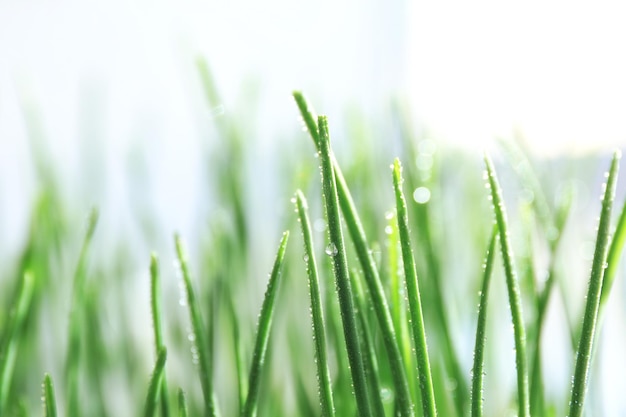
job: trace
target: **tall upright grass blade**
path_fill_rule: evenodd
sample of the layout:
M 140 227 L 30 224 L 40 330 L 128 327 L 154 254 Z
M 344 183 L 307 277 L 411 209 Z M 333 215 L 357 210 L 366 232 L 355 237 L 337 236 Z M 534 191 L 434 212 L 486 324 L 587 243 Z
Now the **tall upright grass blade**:
M 414 412 L 408 385 L 405 368 L 397 341 L 391 313 L 385 297 L 377 266 L 367 242 L 367 238 L 348 187 L 340 168 L 333 154 L 329 156 L 340 207 L 364 274 L 368 290 L 380 329 L 388 358 L 394 382 L 396 397 L 399 407 L 401 417 L 412 417 Z M 318 153 L 322 152 L 319 128 L 314 121 L 314 114 L 301 92 L 295 91 L 293 95 Z
M 393 167 L 393 182 L 395 194 L 398 225 L 407 292 L 417 363 L 419 383 L 421 393 L 423 413 L 425 417 L 433 417 L 437 415 L 429 358 L 428 353 L 418 280 L 412 248 L 408 223 L 408 216 L 405 197 L 402 188 L 403 177 L 402 179 L 400 160 L 396 158 Z
M 607 301 L 616 276 L 619 264 L 626 241 L 626 202 L 625 202 L 622 209 L 615 232 L 612 238 L 607 257 L 607 266 L 604 272 L 604 276 L 602 284 L 600 299 L 599 313 L 600 315 Z
M 181 389 L 179 389 L 178 394 L 178 408 L 179 412 L 178 415 L 180 417 L 188 417 L 188 407 L 186 397 L 184 391 Z
M 159 397 L 165 394 L 162 390 L 162 384 L 167 356 L 167 351 L 165 347 L 161 347 L 158 352 L 158 356 L 150 382 L 144 408 L 144 417 L 154 417 L 156 413 L 159 403 Z
M 205 408 L 205 412 L 210 417 L 215 417 L 217 412 L 213 397 L 214 394 L 212 382 L 213 366 L 213 358 L 209 355 L 210 351 L 207 344 L 208 339 L 198 303 L 192 283 L 188 263 L 188 255 L 184 243 L 179 235 L 175 235 L 175 244 L 177 255 L 179 261 L 186 292 L 186 301 L 188 306 L 193 332 L 193 343 L 195 343 L 195 349 L 199 366 L 199 375 L 202 388 Z
M 471 417 L 483 417 L 483 390 L 484 368 L 484 353 L 486 338 L 486 332 L 488 297 L 495 256 L 495 249 L 497 241 L 497 227 L 494 227 L 490 240 L 484 265 L 483 278 L 479 301 L 477 325 L 472 373 L 471 412 Z
M 23 327 L 30 308 L 34 290 L 34 277 L 30 271 L 25 271 L 21 280 L 16 302 L 8 320 L 7 326 L 2 336 L 2 346 L 0 346 L 0 415 L 3 415 L 7 407 L 9 394 L 13 377 L 13 373 L 15 366 Z
M 258 327 L 249 375 L 249 383 L 246 401 L 241 417 L 254 417 L 256 414 L 259 396 L 261 380 L 261 373 L 264 363 L 271 329 L 277 291 L 280 283 L 281 271 L 288 240 L 289 233 L 287 230 L 283 234 L 269 280 L 260 314 Z
M 45 374 L 44 378 L 43 389 L 44 408 L 45 412 L 45 417 L 57 417 L 57 412 L 56 399 L 53 385 L 51 376 L 49 374 Z
M 74 275 L 71 306 L 69 321 L 69 338 L 66 362 L 66 381 L 68 400 L 68 415 L 82 415 L 80 404 L 81 404 L 79 392 L 79 366 L 82 358 L 81 339 L 82 330 L 84 325 L 83 319 L 84 313 L 84 301 L 86 298 L 86 287 L 85 282 L 87 277 L 86 270 L 87 255 L 96 227 L 99 215 L 95 207 L 90 213 L 88 219 L 87 227 Z
M 577 353 L 570 404 L 569 417 L 581 417 L 584 409 L 584 402 L 587 386 L 589 370 L 592 354 L 593 343 L 601 297 L 603 278 L 605 273 L 610 234 L 611 211 L 615 196 L 617 177 L 621 155 L 621 151 L 616 151 L 613 156 L 602 200 L 602 207 L 597 234 L 595 249 L 587 295 L 581 335 Z
M 151 286 L 151 311 L 152 315 L 155 345 L 155 354 L 158 356 L 160 350 L 165 348 L 165 345 L 163 341 L 161 319 L 161 296 L 158 259 L 154 252 L 151 256 L 150 266 Z M 161 393 L 160 397 L 161 407 L 161 415 L 164 417 L 169 417 L 170 413 L 169 404 L 169 399 L 166 374 L 164 369 L 161 384 Z
M 326 340 L 326 334 L 323 313 L 322 301 L 318 273 L 313 244 L 311 226 L 308 214 L 308 207 L 306 199 L 300 190 L 296 191 L 296 205 L 304 243 L 306 265 L 309 281 L 309 286 L 311 310 L 313 325 L 313 331 L 315 346 L 315 357 L 317 372 L 318 385 L 322 416 L 331 417 L 335 415 L 331 378 L 328 363 Z
M 326 253 L 332 257 L 333 269 L 341 312 L 344 334 L 358 411 L 360 417 L 373 417 L 374 413 L 368 400 L 368 386 L 365 376 L 363 357 L 359 340 L 357 324 L 353 301 L 353 294 L 350 281 L 342 230 L 334 171 L 331 157 L 330 140 L 327 119 L 321 115 L 318 119 L 318 127 L 320 135 L 320 154 L 323 191 L 330 241 Z
M 498 229 L 506 279 L 507 289 L 514 331 L 518 397 L 519 417 L 528 417 L 530 412 L 529 407 L 529 397 L 528 370 L 526 352 L 526 334 L 523 319 L 521 296 L 514 261 L 513 251 L 510 241 L 508 227 L 508 222 L 500 185 L 491 159 L 486 153 L 484 158 L 486 166 L 488 183 L 490 188 L 493 208 Z
M 247 378 L 245 366 L 245 362 L 243 345 L 241 339 L 239 322 L 232 297 L 226 297 L 225 300 L 228 313 L 230 317 L 233 341 L 234 355 L 235 362 L 238 393 L 238 412 L 240 415 L 243 411 L 247 395 Z

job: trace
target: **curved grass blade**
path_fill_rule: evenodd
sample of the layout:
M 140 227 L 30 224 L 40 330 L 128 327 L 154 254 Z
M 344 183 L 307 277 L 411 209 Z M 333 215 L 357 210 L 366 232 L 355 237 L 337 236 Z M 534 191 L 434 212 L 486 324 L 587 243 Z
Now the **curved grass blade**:
M 512 318 L 515 342 L 515 348 L 517 375 L 519 417 L 529 417 L 529 396 L 528 371 L 526 353 L 526 335 L 523 320 L 521 297 L 514 261 L 513 252 L 509 237 L 508 224 L 502 193 L 493 163 L 486 152 L 484 157 L 488 178 L 488 182 L 491 192 L 491 198 L 499 234 L 506 279 L 509 302 Z
M 150 268 L 151 284 L 151 311 L 152 315 L 155 345 L 155 352 L 158 356 L 160 350 L 165 348 L 162 335 L 161 314 L 159 266 L 157 256 L 153 253 L 151 256 Z M 170 411 L 166 373 L 164 369 L 161 384 L 161 393 L 160 397 L 161 407 L 161 413 L 162 417 L 169 417 Z
M 308 214 L 308 207 L 306 199 L 300 190 L 296 191 L 296 206 L 302 231 L 303 238 L 304 242 L 306 266 L 309 280 L 309 286 L 314 339 L 319 393 L 322 416 L 331 417 L 335 415 L 331 378 L 328 364 L 328 360 L 326 348 L 326 336 L 320 287 L 317 268 L 313 246 L 311 226 Z
M 337 189 L 331 156 L 330 143 L 327 118 L 321 115 L 318 119 L 318 127 L 320 134 L 321 155 L 320 154 L 323 191 L 330 241 L 327 252 L 332 258 L 333 265 L 346 345 L 359 416 L 364 417 L 374 417 L 374 411 L 370 406 L 368 399 L 368 386 L 365 376 L 363 358 L 359 340 L 357 324 L 353 302 L 353 295 L 349 275 L 340 217 Z
M 167 356 L 167 350 L 164 346 L 159 349 L 158 356 L 150 382 L 147 396 L 144 408 L 144 417 L 154 417 L 159 403 L 159 398 L 162 393 L 162 383 Z
M 188 408 L 185 394 L 183 390 L 179 388 L 178 395 L 178 401 L 179 417 L 187 417 L 188 415 Z
M 426 337 L 416 268 L 410 238 L 406 201 L 402 189 L 402 178 L 400 161 L 396 157 L 393 168 L 393 180 L 396 202 L 398 227 L 400 239 L 407 291 L 417 363 L 419 383 L 421 393 L 423 413 L 425 417 L 433 417 L 437 415 Z
M 388 358 L 394 383 L 396 397 L 401 417 L 412 417 L 414 413 L 405 368 L 397 341 L 391 313 L 385 297 L 377 266 L 367 242 L 367 238 L 348 187 L 335 157 L 331 153 L 330 160 L 339 203 L 347 228 L 356 250 L 357 256 L 362 267 L 369 294 L 374 308 Z M 293 95 L 318 153 L 321 152 L 320 133 L 314 119 L 314 114 L 301 92 L 295 91 Z
M 82 415 L 80 408 L 81 402 L 79 392 L 79 367 L 82 355 L 81 348 L 81 335 L 83 326 L 84 308 L 84 301 L 86 298 L 86 267 L 87 255 L 96 227 L 99 215 L 97 209 L 94 208 L 90 213 L 86 231 L 80 252 L 74 276 L 73 285 L 71 307 L 69 321 L 69 338 L 66 365 L 66 380 L 68 400 L 68 415 Z
M 207 347 L 207 342 L 208 338 L 192 284 L 188 264 L 188 255 L 182 239 L 177 235 L 175 235 L 175 245 L 186 292 L 187 303 L 194 335 L 195 348 L 198 356 L 200 381 L 202 388 L 205 408 L 205 412 L 211 417 L 216 417 L 216 408 L 213 398 L 212 371 L 213 359 L 209 354 L 210 352 Z
M 486 337 L 486 321 L 487 315 L 488 297 L 495 256 L 495 249 L 497 241 L 497 227 L 494 227 L 490 240 L 484 266 L 483 281 L 480 296 L 474 353 L 474 361 L 472 371 L 471 415 L 473 417 L 483 417 L 483 386 L 484 352 Z
M 44 406 L 45 412 L 45 417 L 57 417 L 57 412 L 56 401 L 54 389 L 51 377 L 49 374 L 45 374 L 44 378 L 43 389 Z
M 16 303 L 14 306 L 5 331 L 2 338 L 3 345 L 0 348 L 0 415 L 4 415 L 4 411 L 7 408 L 8 398 L 19 348 L 21 331 L 29 311 L 34 290 L 34 277 L 30 271 L 26 271 L 22 277 Z
M 626 239 L 626 201 L 623 206 L 617 226 L 610 245 L 607 257 L 607 266 L 604 272 L 604 276 L 602 284 L 602 288 L 600 298 L 600 315 L 607 301 L 615 278 Z
M 569 417 L 580 417 L 583 413 L 584 398 L 586 393 L 594 337 L 603 284 L 603 277 L 605 272 L 610 233 L 611 210 L 615 195 L 617 176 L 621 151 L 616 151 L 613 156 L 604 192 L 593 261 L 587 296 L 581 336 L 577 353 L 569 413 Z
M 275 260 L 268 284 L 261 310 L 253 355 L 249 376 L 249 381 L 248 392 L 244 408 L 241 417 L 251 417 L 255 416 L 258 402 L 261 378 L 261 373 L 264 364 L 271 328 L 277 290 L 280 282 L 281 270 L 289 235 L 288 230 L 283 234 Z

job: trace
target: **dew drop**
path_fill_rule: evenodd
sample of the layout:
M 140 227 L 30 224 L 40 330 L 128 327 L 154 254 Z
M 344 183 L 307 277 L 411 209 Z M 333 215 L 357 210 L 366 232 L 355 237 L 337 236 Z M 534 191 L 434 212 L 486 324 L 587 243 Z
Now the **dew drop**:
M 387 235 L 391 235 L 393 231 L 393 229 L 390 225 L 386 226 L 384 230 Z
M 325 252 L 328 256 L 329 256 L 333 257 L 337 255 L 338 251 L 338 250 L 335 244 L 333 243 L 331 243 L 326 247 Z
M 431 195 L 431 193 L 429 189 L 425 187 L 417 187 L 413 193 L 413 200 L 419 204 L 423 204 L 427 203 L 430 199 Z

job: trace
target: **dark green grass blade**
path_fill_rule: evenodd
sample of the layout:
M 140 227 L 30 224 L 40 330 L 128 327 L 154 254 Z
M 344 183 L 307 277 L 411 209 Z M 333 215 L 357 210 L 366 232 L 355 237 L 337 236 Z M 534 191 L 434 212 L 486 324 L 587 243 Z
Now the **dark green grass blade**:
M 610 236 L 610 226 L 612 205 L 614 200 L 621 152 L 616 151 L 612 160 L 602 202 L 602 209 L 600 217 L 593 261 L 587 296 L 581 336 L 577 353 L 570 405 L 569 417 L 580 417 L 583 413 L 584 399 L 587 388 L 589 369 L 592 353 L 593 342 L 597 321 L 607 257 L 607 253 Z
M 526 334 L 524 325 L 520 290 L 515 268 L 513 252 L 509 237 L 508 224 L 502 193 L 493 164 L 489 156 L 485 154 L 485 161 L 494 212 L 499 234 L 509 299 L 509 306 L 511 311 L 515 342 L 515 350 L 517 374 L 519 417 L 529 417 L 529 399 L 528 370 L 526 352 Z
M 626 201 L 623 206 L 617 226 L 610 245 L 607 257 L 607 266 L 604 272 L 604 276 L 602 284 L 602 288 L 600 298 L 600 315 L 607 301 L 616 276 L 619 264 L 626 239 Z
M 402 255 L 412 328 L 417 361 L 418 375 L 424 416 L 433 417 L 437 415 L 430 365 L 428 354 L 425 330 L 417 275 L 410 237 L 406 201 L 402 189 L 402 183 L 401 166 L 399 160 L 395 158 L 393 170 L 393 180 L 396 202 L 398 227 L 401 245 Z
M 34 285 L 35 281 L 33 275 L 27 270 L 22 277 L 16 303 L 15 304 L 2 338 L 2 346 L 0 346 L 0 414 L 2 416 L 8 404 L 8 398 L 19 348 L 21 331 L 29 311 L 34 290 Z
M 350 276 L 355 295 L 356 313 L 359 332 L 359 337 L 362 347 L 364 369 L 369 390 L 369 400 L 375 416 L 385 416 L 385 411 L 381 396 L 381 386 L 379 378 L 379 374 L 378 363 L 374 346 L 373 338 L 370 331 L 370 326 L 366 317 L 366 313 L 367 309 L 365 296 L 358 275 L 352 270 Z
M 330 142 L 327 119 L 321 115 L 318 119 L 318 127 L 320 134 L 320 154 L 323 191 L 330 241 L 327 252 L 332 258 L 343 327 L 355 396 L 360 417 L 374 417 L 374 412 L 369 405 L 367 383 L 364 372 L 363 357 L 358 336 L 357 324 L 353 302 L 353 295 L 349 275 L 337 196 L 337 189 L 331 156 Z
M 495 256 L 495 249 L 497 241 L 497 227 L 494 227 L 490 241 L 485 261 L 483 275 L 483 279 L 478 310 L 478 314 L 476 335 L 474 353 L 474 361 L 472 371 L 471 415 L 473 417 L 483 417 L 483 401 L 484 353 L 486 337 L 486 330 L 488 298 L 489 291 Z
M 313 245 L 311 226 L 308 214 L 308 207 L 306 199 L 299 189 L 296 193 L 296 206 L 304 242 L 306 266 L 309 280 L 309 287 L 314 339 L 319 393 L 322 415 L 323 416 L 331 417 L 335 415 L 331 378 L 328 363 L 326 340 L 326 334 L 323 313 L 322 301 L 317 267 Z
M 185 394 L 183 390 L 179 388 L 178 395 L 178 403 L 179 417 L 188 417 L 188 408 Z
M 57 412 L 56 399 L 53 385 L 51 376 L 49 374 L 45 374 L 44 378 L 43 389 L 44 406 L 45 412 L 45 417 L 57 417 Z
M 348 187 L 340 168 L 333 155 L 330 155 L 331 163 L 336 186 L 339 204 L 363 271 L 371 301 L 374 308 L 388 358 L 394 382 L 396 398 L 398 402 L 401 417 L 412 417 L 414 413 L 405 368 L 397 341 L 390 310 L 385 297 L 377 266 L 367 242 L 367 238 Z M 321 151 L 320 142 L 320 135 L 312 112 L 302 93 L 295 91 L 293 95 L 318 153 Z
M 213 368 L 213 358 L 209 356 L 210 351 L 207 347 L 207 342 L 208 338 L 194 290 L 192 284 L 188 264 L 188 256 L 183 242 L 179 235 L 175 235 L 175 245 L 178 258 L 186 291 L 186 295 L 193 332 L 195 337 L 194 340 L 199 362 L 199 373 L 203 394 L 205 408 L 205 412 L 211 417 L 216 417 L 216 410 L 213 398 L 212 372 Z
M 248 392 L 243 412 L 241 413 L 242 417 L 251 417 L 255 416 L 259 398 L 261 379 L 261 373 L 265 360 L 272 323 L 274 309 L 277 291 L 280 283 L 281 271 L 289 235 L 288 230 L 283 234 L 270 277 L 261 310 L 252 361 L 249 374 L 249 379 Z
M 151 284 L 151 311 L 152 315 L 155 345 L 155 352 L 158 356 L 160 350 L 165 347 L 162 334 L 161 315 L 161 296 L 158 259 L 154 252 L 151 256 L 150 268 Z M 170 409 L 166 373 L 164 369 L 161 384 L 161 393 L 160 397 L 161 407 L 161 415 L 164 417 L 170 417 Z
M 161 347 L 158 352 L 158 356 L 150 382 L 147 396 L 144 408 L 144 417 L 154 417 L 156 413 L 159 403 L 159 398 L 163 394 L 162 388 L 162 384 L 167 356 L 167 351 L 165 347 Z
M 79 392 L 79 368 L 82 356 L 81 347 L 81 335 L 83 327 L 84 301 L 86 298 L 86 270 L 87 254 L 94 234 L 98 219 L 98 211 L 93 208 L 89 215 L 87 227 L 74 275 L 71 307 L 69 321 L 69 339 L 66 363 L 66 381 L 68 400 L 68 415 L 82 415 L 80 404 L 81 404 Z
M 245 366 L 245 362 L 243 345 L 241 339 L 239 322 L 233 302 L 233 297 L 225 297 L 225 301 L 231 323 L 233 342 L 234 355 L 236 371 L 238 394 L 238 412 L 240 415 L 243 411 L 247 394 L 247 378 Z

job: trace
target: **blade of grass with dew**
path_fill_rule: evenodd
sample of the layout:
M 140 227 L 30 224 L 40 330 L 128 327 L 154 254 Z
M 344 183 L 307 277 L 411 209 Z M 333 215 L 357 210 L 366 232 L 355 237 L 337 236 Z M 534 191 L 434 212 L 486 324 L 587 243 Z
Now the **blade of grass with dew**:
M 43 387 L 43 395 L 44 403 L 45 417 L 57 417 L 57 412 L 56 399 L 52 379 L 49 374 L 45 374 L 44 378 Z
M 158 357 L 160 350 L 165 348 L 162 335 L 161 314 L 161 296 L 158 259 L 156 254 L 152 252 L 150 264 L 151 288 L 151 309 L 153 324 L 155 347 L 155 353 Z M 161 413 L 162 417 L 169 417 L 170 411 L 166 373 L 164 369 L 161 384 L 161 393 L 160 397 L 161 407 Z
M 205 411 L 210 417 L 215 417 L 217 414 L 216 407 L 213 398 L 214 395 L 212 381 L 213 358 L 209 356 L 210 351 L 207 348 L 207 340 L 206 329 L 203 322 L 199 306 L 191 280 L 188 264 L 188 255 L 183 241 L 179 235 L 175 235 L 175 245 L 186 292 L 186 300 L 188 307 L 194 336 L 192 337 L 199 365 L 199 374 L 203 395 Z
M 277 291 L 280 283 L 281 271 L 283 263 L 289 235 L 288 230 L 283 234 L 271 273 L 260 314 L 258 327 L 252 361 L 250 368 L 248 381 L 249 381 L 247 396 L 241 417 L 251 417 L 255 416 L 258 403 L 261 379 L 261 373 L 265 360 L 272 323 L 274 309 Z
M 505 271 L 507 288 L 514 332 L 517 375 L 519 417 L 529 417 L 529 397 L 528 370 L 526 354 L 526 334 L 523 319 L 521 296 L 514 261 L 513 251 L 510 241 L 505 207 L 500 186 L 493 163 L 489 155 L 485 153 L 484 159 L 486 166 L 492 203 L 499 234 L 503 262 Z
M 357 408 L 360 417 L 373 417 L 374 413 L 368 400 L 368 385 L 365 377 L 363 357 L 358 336 L 357 320 L 354 309 L 353 296 L 349 275 L 340 216 L 337 189 L 331 156 L 330 141 L 327 119 L 321 115 L 318 119 L 318 125 L 320 141 L 320 151 L 321 172 L 323 187 L 323 192 L 330 242 L 326 250 L 327 255 L 332 256 L 333 268 L 340 307 L 344 333 Z
M 144 408 L 144 417 L 154 417 L 158 407 L 160 396 L 166 393 L 162 392 L 162 384 L 167 356 L 167 349 L 160 346 L 157 359 L 153 373 L 150 382 Z
M 309 287 L 312 319 L 313 323 L 313 332 L 315 347 L 315 356 L 317 369 L 318 385 L 322 416 L 331 417 L 335 415 L 331 378 L 328 363 L 326 340 L 326 334 L 323 314 L 322 301 L 318 273 L 313 246 L 311 226 L 308 214 L 308 204 L 302 192 L 297 189 L 296 196 L 296 207 L 303 237 L 305 252 L 305 259 L 309 282 Z
M 369 400 L 376 416 L 385 416 L 385 411 L 381 396 L 382 391 L 379 376 L 378 364 L 368 321 L 365 313 L 367 310 L 365 296 L 358 274 L 353 269 L 349 274 L 354 292 L 354 296 L 356 307 L 356 312 L 359 334 L 359 338 L 362 346 L 364 370 L 369 389 Z
M 69 329 L 68 335 L 69 339 L 66 361 L 66 381 L 68 400 L 68 415 L 82 415 L 80 404 L 81 404 L 79 392 L 79 368 L 82 354 L 81 343 L 81 336 L 83 325 L 84 303 L 86 291 L 86 269 L 87 255 L 97 224 L 99 215 L 97 209 L 93 208 L 90 212 L 87 223 L 87 227 L 74 275 L 71 306 L 70 305 Z
M 621 155 L 621 151 L 616 151 L 613 156 L 602 200 L 602 207 L 597 234 L 595 249 L 586 301 L 582 330 L 576 359 L 569 413 L 569 417 L 581 417 L 583 413 L 584 400 L 587 389 L 588 376 L 592 353 L 593 343 L 603 283 L 603 277 L 605 272 L 610 234 L 611 211 L 615 196 L 617 177 Z
M 497 227 L 494 227 L 490 240 L 484 265 L 483 278 L 479 301 L 477 325 L 474 353 L 474 359 L 472 371 L 471 413 L 471 417 L 483 417 L 483 390 L 484 368 L 484 353 L 486 338 L 486 332 L 488 297 L 495 256 L 495 251 L 497 240 Z
M 427 417 L 435 417 L 437 414 L 429 359 L 426 338 L 417 273 L 410 238 L 406 202 L 402 187 L 402 178 L 400 161 L 396 157 L 393 167 L 393 182 L 395 194 L 398 225 L 407 292 L 411 322 L 417 361 L 419 384 L 421 393 L 423 414 Z
M 609 295 L 615 279 L 622 254 L 623 249 L 626 242 L 626 203 L 625 201 L 617 225 L 617 226 L 612 238 L 607 257 L 607 266 L 604 272 L 604 276 L 602 284 L 602 288 L 600 298 L 599 314 L 601 314 L 608 300 Z
M 178 406 L 179 414 L 178 412 L 179 417 L 188 417 L 188 408 L 187 403 L 186 396 L 183 390 L 179 388 L 178 395 Z
M 3 344 L 0 348 L 0 415 L 3 415 L 8 405 L 8 399 L 20 342 L 20 337 L 24 323 L 29 312 L 34 291 L 35 281 L 34 277 L 30 271 L 25 271 L 22 277 L 16 303 L 9 318 L 6 329 L 3 334 L 2 340 Z
M 412 417 L 414 413 L 406 375 L 405 368 L 397 341 L 391 313 L 385 297 L 377 266 L 373 258 L 372 251 L 369 249 L 366 236 L 349 189 L 334 155 L 330 155 L 330 162 L 339 203 L 349 233 L 354 244 L 359 261 L 363 270 L 367 286 L 377 318 L 382 335 L 394 382 L 396 398 L 398 402 L 401 417 Z M 316 124 L 312 110 L 301 92 L 295 91 L 293 95 L 306 126 L 319 154 L 321 150 L 320 133 Z

